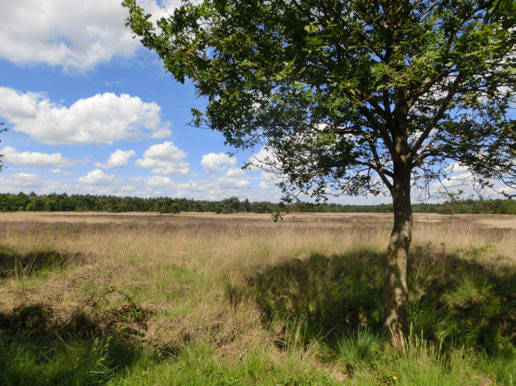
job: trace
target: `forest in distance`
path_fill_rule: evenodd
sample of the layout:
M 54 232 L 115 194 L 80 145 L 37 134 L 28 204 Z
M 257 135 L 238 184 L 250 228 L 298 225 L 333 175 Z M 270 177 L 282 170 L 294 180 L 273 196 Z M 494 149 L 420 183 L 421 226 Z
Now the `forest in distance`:
M 326 213 L 393 213 L 393 204 L 363 205 L 346 205 L 334 203 L 310 203 L 300 201 L 288 204 L 266 202 L 251 202 L 247 199 L 241 201 L 237 196 L 218 201 L 198 200 L 183 198 L 155 197 L 150 198 L 107 196 L 103 195 L 55 194 L 38 195 L 33 192 L 29 194 L 21 192 L 17 194 L 7 193 L 0 194 L 0 211 L 43 211 L 47 212 L 60 211 L 68 212 L 73 211 L 89 211 L 119 213 L 126 212 L 155 212 L 164 213 L 197 212 L 233 213 L 246 212 L 256 213 L 303 212 Z M 440 203 L 417 203 L 412 205 L 413 213 L 462 214 L 516 214 L 516 201 L 509 199 L 497 199 L 483 200 L 466 199 L 462 200 L 450 200 Z

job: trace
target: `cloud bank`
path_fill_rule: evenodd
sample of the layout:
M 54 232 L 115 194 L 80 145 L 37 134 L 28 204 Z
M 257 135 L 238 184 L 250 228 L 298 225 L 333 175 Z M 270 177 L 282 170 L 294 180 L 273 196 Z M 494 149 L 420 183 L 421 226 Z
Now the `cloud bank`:
M 140 45 L 138 40 L 132 38 L 131 32 L 124 24 L 124 20 L 127 16 L 127 10 L 121 6 L 121 0 L 30 0 L 16 1 L 2 0 L 0 16 L 0 57 L 20 65 L 43 63 L 52 66 L 60 66 L 67 70 L 83 72 L 93 69 L 100 63 L 107 62 L 114 57 L 128 58 L 133 56 Z M 164 15 L 166 11 L 170 12 L 177 5 L 178 1 L 145 0 L 139 3 L 148 11 L 154 15 Z
M 112 93 L 97 94 L 91 97 L 77 100 L 69 108 L 50 101 L 44 94 L 32 92 L 22 93 L 9 88 L 0 87 L 0 116 L 5 118 L 15 125 L 13 130 L 27 134 L 39 142 L 52 145 L 65 144 L 79 145 L 95 143 L 104 143 L 111 144 L 116 141 L 125 140 L 140 140 L 148 138 L 163 138 L 170 135 L 170 122 L 162 122 L 160 106 L 153 102 L 147 103 L 136 97 L 125 94 L 118 96 Z
M 5 162 L 25 166 L 33 166 L 56 167 L 70 167 L 79 163 L 81 161 L 64 158 L 61 153 L 52 153 L 30 152 L 26 151 L 22 152 L 18 152 L 14 147 L 6 146 L 0 152 L 5 158 Z

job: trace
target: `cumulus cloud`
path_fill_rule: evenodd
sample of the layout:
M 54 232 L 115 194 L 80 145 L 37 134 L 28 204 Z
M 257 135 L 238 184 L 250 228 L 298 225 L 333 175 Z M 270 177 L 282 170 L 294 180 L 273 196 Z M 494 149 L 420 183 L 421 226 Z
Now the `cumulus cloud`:
M 259 184 L 259 188 L 265 190 L 279 190 L 277 186 L 277 185 L 280 181 L 278 177 L 273 173 L 272 172 L 262 171 L 261 174 L 261 180 Z
M 229 165 L 235 165 L 236 161 L 236 158 L 232 157 L 225 153 L 210 153 L 206 154 L 202 157 L 201 164 L 206 172 L 207 173 L 215 173 L 223 171 L 225 168 L 225 166 L 220 166 L 224 164 Z
M 50 153 L 30 152 L 26 151 L 22 152 L 18 152 L 14 147 L 6 146 L 0 152 L 4 155 L 6 163 L 9 163 L 26 166 L 35 166 L 68 167 L 76 165 L 80 161 L 63 157 L 61 153 Z
M 77 100 L 69 108 L 50 101 L 44 94 L 31 92 L 24 93 L 8 88 L 0 87 L 0 115 L 14 124 L 13 130 L 27 134 L 32 138 L 40 142 L 53 145 L 68 144 L 112 143 L 121 140 L 139 140 L 147 138 L 163 138 L 170 135 L 170 122 L 161 122 L 161 107 L 153 102 L 147 103 L 136 97 L 125 94 L 118 96 L 112 93 L 97 94 L 91 97 Z
M 13 175 L 0 177 L 0 192 L 7 193 L 13 193 L 21 191 L 28 191 L 33 189 L 41 184 L 41 181 L 38 175 L 29 173 L 20 173 Z
M 452 162 L 445 170 L 446 173 L 462 173 L 469 172 L 469 168 L 463 165 L 458 162 Z
M 94 68 L 97 64 L 108 61 L 115 56 L 127 58 L 133 56 L 140 43 L 132 37 L 132 33 L 124 24 L 124 20 L 127 16 L 127 10 L 122 7 L 119 0 L 36 0 L 2 1 L 0 17 L 0 57 L 18 64 L 44 63 L 53 66 L 61 66 L 68 70 L 84 71 Z M 177 5 L 178 1 L 145 0 L 138 2 L 154 15 L 163 15 Z
M 166 187 L 173 188 L 175 184 L 174 183 L 171 179 L 170 177 L 160 176 L 153 176 L 144 179 L 146 185 L 152 187 Z
M 244 177 L 245 172 L 241 169 L 235 168 L 229 168 L 225 174 L 217 179 L 217 184 L 219 188 L 228 189 L 240 189 L 248 187 L 250 183 L 248 179 Z
M 264 147 L 257 153 L 252 155 L 249 159 L 249 169 L 253 171 L 261 171 L 261 180 L 258 187 L 262 190 L 279 192 L 277 185 L 283 177 L 279 171 L 277 158 L 271 148 Z
M 263 146 L 259 152 L 254 154 L 250 157 L 248 162 L 250 170 L 266 170 L 277 169 L 279 164 L 275 155 L 272 148 L 270 148 Z
M 39 181 L 39 179 L 38 175 L 29 173 L 19 173 L 12 176 L 6 177 L 1 177 L 3 178 L 1 179 L 5 181 L 8 177 L 10 181 L 10 182 L 15 185 L 25 186 L 34 184 L 35 182 Z
M 242 169 L 234 168 L 230 168 L 221 176 L 214 180 L 192 180 L 185 182 L 176 184 L 178 196 L 190 197 L 200 199 L 220 200 L 232 196 L 238 196 L 244 199 L 250 185 L 250 182 Z
M 109 158 L 105 164 L 97 162 L 96 161 L 95 166 L 97 167 L 107 169 L 124 167 L 128 165 L 130 158 L 136 155 L 136 152 L 133 150 L 124 151 L 119 149 L 112 153 L 111 153 Z
M 72 176 L 73 174 L 73 173 L 68 171 L 64 171 L 59 168 L 55 168 L 57 169 L 53 169 L 52 172 L 54 174 L 62 176 Z
M 183 176 L 189 173 L 189 163 L 183 160 L 188 154 L 178 148 L 170 141 L 167 141 L 163 143 L 150 146 L 145 152 L 142 158 L 136 160 L 135 165 L 144 168 L 151 168 L 153 174 L 173 174 Z
M 114 175 L 109 175 L 105 174 L 102 170 L 98 169 L 94 169 L 96 170 L 91 171 L 85 176 L 81 177 L 77 179 L 77 182 L 92 185 L 103 185 L 111 183 L 114 179 Z

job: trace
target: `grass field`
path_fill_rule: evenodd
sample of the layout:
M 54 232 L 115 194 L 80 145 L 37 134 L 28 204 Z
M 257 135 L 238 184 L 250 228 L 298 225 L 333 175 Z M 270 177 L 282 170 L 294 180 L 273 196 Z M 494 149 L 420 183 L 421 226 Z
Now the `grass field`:
M 392 222 L 391 215 L 355 214 L 288 214 L 282 222 L 274 223 L 269 215 L 243 214 L 226 215 L 204 214 L 158 215 L 149 214 L 55 213 L 22 213 L 0 213 L 0 384 L 14 385 L 63 384 L 171 385 L 322 384 L 487 385 L 516 384 L 516 217 L 499 215 L 467 216 L 416 215 L 409 270 L 411 337 L 402 356 L 393 351 L 381 326 L 381 294 L 385 264 L 385 252 Z

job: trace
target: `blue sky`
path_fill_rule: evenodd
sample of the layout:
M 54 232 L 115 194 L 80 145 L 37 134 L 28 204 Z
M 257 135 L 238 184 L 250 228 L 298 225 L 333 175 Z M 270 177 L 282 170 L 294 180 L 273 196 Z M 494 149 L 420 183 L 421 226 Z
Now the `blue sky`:
M 193 85 L 176 83 L 164 70 L 158 58 L 139 44 L 124 25 L 125 11 L 118 0 L 0 0 L 0 120 L 10 131 L 1 134 L 0 153 L 4 155 L 5 168 L 0 174 L 0 192 L 75 193 L 110 194 L 124 196 L 165 196 L 215 200 L 236 196 L 253 200 L 279 201 L 281 194 L 274 184 L 273 175 L 257 170 L 242 170 L 241 166 L 250 159 L 251 152 L 237 152 L 233 158 L 224 153 L 236 150 L 224 145 L 222 134 L 210 130 L 194 128 L 187 124 L 191 119 L 190 107 L 203 108 L 205 102 L 195 96 Z M 177 1 L 144 0 L 140 2 L 152 15 L 160 16 L 173 9 Z M 367 203 L 390 202 L 389 198 L 341 197 L 339 203 Z
M 163 70 L 160 62 L 154 54 L 141 47 L 124 25 L 125 11 L 118 0 L 88 1 L 77 0 L 13 1 L 0 0 L 2 28 L 0 34 L 0 119 L 10 131 L 1 135 L 0 153 L 4 155 L 5 168 L 0 174 L 0 192 L 84 193 L 138 196 L 166 196 L 205 199 L 221 199 L 232 196 L 257 200 L 278 200 L 280 196 L 270 177 L 260 171 L 245 171 L 240 168 L 250 157 L 250 152 L 238 152 L 233 158 L 224 153 L 236 150 L 226 146 L 220 133 L 188 126 L 191 117 L 190 108 L 203 108 L 203 100 L 197 98 L 191 85 L 177 83 Z M 154 0 L 143 1 L 145 7 L 156 15 L 174 8 L 175 2 L 157 4 Z

